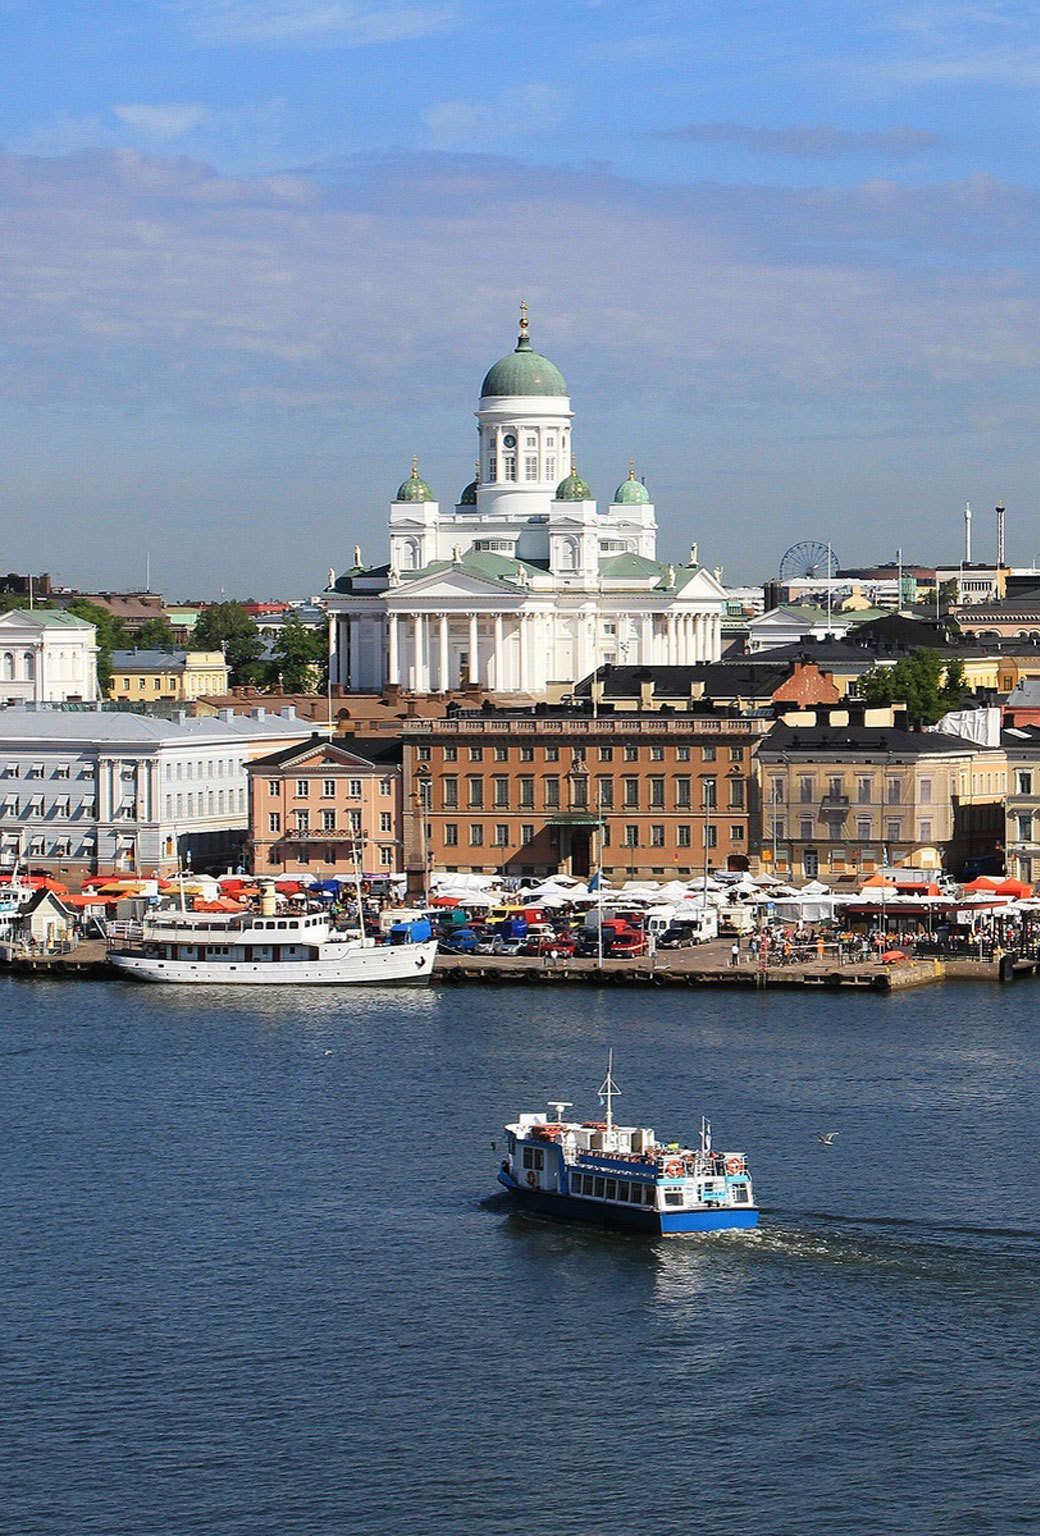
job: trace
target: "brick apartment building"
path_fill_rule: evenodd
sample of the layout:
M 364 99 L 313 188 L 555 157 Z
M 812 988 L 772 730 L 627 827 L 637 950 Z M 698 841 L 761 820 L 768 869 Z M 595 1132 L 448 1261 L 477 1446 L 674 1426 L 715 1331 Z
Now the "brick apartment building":
M 770 722 L 761 718 L 705 714 L 596 716 L 569 713 L 491 711 L 410 722 L 403 727 L 403 832 L 405 863 L 414 887 L 421 885 L 424 868 L 533 877 L 559 871 L 584 878 L 601 868 L 610 879 L 689 877 L 709 869 L 747 868 L 758 822 L 752 757 Z

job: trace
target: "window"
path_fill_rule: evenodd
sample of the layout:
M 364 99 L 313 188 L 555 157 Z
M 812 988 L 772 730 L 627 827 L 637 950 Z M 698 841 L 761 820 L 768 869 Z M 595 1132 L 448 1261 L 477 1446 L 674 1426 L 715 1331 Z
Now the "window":
M 294 813 L 297 832 L 307 831 L 309 828 L 309 811 L 302 809 L 298 809 Z M 191 796 L 189 796 L 189 816 L 191 813 Z
M 1018 827 L 1018 840 L 1028 842 L 1032 840 L 1032 817 L 1031 813 L 1019 813 L 1016 818 Z
M 599 806 L 604 809 L 612 809 L 614 804 L 614 787 L 612 778 L 600 776 L 597 780 L 597 801 Z
M 458 748 L 454 745 L 448 745 L 443 748 L 443 760 L 446 762 L 456 762 L 458 759 Z
M 524 463 L 525 467 L 524 477 L 527 482 L 538 481 L 538 458 L 536 454 L 525 455 Z
M 270 834 L 278 835 L 281 831 L 281 814 L 278 812 L 270 812 L 268 816 L 268 829 Z
M 930 842 L 932 837 L 932 824 L 931 820 L 922 820 L 920 823 L 920 840 L 923 842 Z
M 689 825 L 679 825 L 677 828 L 677 846 L 687 848 L 691 847 L 691 829 Z
M 497 808 L 509 808 L 509 778 L 505 776 L 494 776 L 493 781 L 493 805 Z
M 521 808 L 534 808 L 535 801 L 534 792 L 534 778 L 530 776 L 520 776 L 519 781 L 519 804 Z
M 389 833 L 393 830 L 392 821 L 392 813 L 387 811 L 380 812 L 379 823 L 379 829 L 381 833 Z
M 888 820 L 886 823 L 886 836 L 889 841 L 897 841 L 901 839 L 902 832 L 900 820 Z
M 70 814 L 70 797 L 59 797 L 54 803 L 55 813 L 57 817 L 64 818 L 68 818 Z
M 297 779 L 295 789 L 295 796 L 299 798 L 304 798 L 308 796 L 309 790 L 309 781 L 306 779 Z
M 799 836 L 801 840 L 806 841 L 813 840 L 813 817 L 802 817 L 799 822 Z
M 629 762 L 638 761 L 639 752 L 637 746 L 633 744 L 626 744 L 624 748 L 624 761 Z
M 444 840 L 446 846 L 455 847 L 458 843 L 458 828 L 457 824 L 451 823 L 445 823 L 444 828 Z
M 650 748 L 650 761 L 664 761 L 664 749 L 662 745 L 656 744 L 652 744 Z
M 555 776 L 545 777 L 544 783 L 546 808 L 553 810 L 558 809 L 560 805 L 560 779 Z
M 770 781 L 770 797 L 771 803 L 776 804 L 783 803 L 784 797 L 784 780 L 780 777 L 773 777 Z
M 863 840 L 869 840 L 872 836 L 873 826 L 871 818 L 862 818 L 857 818 L 856 827 L 856 834 L 858 839 Z
M 663 824 L 651 824 L 651 847 L 660 848 L 665 846 L 665 828 Z
M 772 818 L 771 835 L 774 839 L 783 839 L 785 835 L 785 819 L 782 817 L 775 816 Z
M 890 804 L 898 804 L 901 800 L 901 781 L 897 778 L 889 778 L 887 782 L 887 799 Z
M 650 794 L 649 801 L 651 809 L 662 809 L 665 805 L 665 781 L 663 777 L 651 777 L 649 782 L 650 786 Z
M 729 759 L 731 763 L 742 763 L 744 760 L 744 746 L 731 746 L 729 749 Z
M 713 849 L 717 847 L 717 827 L 710 824 L 706 824 L 703 829 L 704 833 L 703 846 L 707 849 Z
M 717 751 L 715 745 L 704 745 L 702 748 L 702 761 L 707 762 L 712 762 L 716 761 Z
M 584 775 L 573 775 L 571 779 L 571 808 L 581 809 L 588 806 L 588 778 Z
M 380 865 L 383 867 L 392 867 L 394 862 L 393 847 L 384 846 L 380 848 Z
M 533 824 L 521 824 L 520 831 L 520 842 L 522 846 L 532 843 L 535 838 L 535 828 Z
M 44 765 L 42 762 L 32 763 L 26 777 L 30 779 L 42 779 L 44 776 Z
M 799 777 L 799 801 L 804 804 L 811 803 L 813 799 L 813 780 L 812 776 L 803 775 Z
M 557 473 L 557 461 L 555 455 L 551 454 L 546 456 L 546 479 L 550 481 L 555 481 Z
M 625 808 L 639 808 L 639 779 L 635 777 L 624 777 L 623 782 L 623 801 Z
M 336 826 L 336 814 L 334 810 L 328 809 L 321 812 L 322 821 L 321 825 L 321 829 L 326 832 L 334 831 Z
M 472 762 L 479 762 L 483 761 L 483 756 L 484 750 L 482 746 L 471 746 L 469 749 L 469 760 Z
M 471 824 L 469 830 L 469 843 L 471 847 L 478 847 L 483 846 L 484 840 L 484 829 L 482 824 Z
M 67 764 L 58 764 L 53 772 L 56 779 L 69 779 L 70 775 L 70 766 Z
M 572 761 L 575 763 L 584 762 L 586 755 L 586 748 L 583 746 L 575 746 L 571 748 L 572 754 Z
M 392 779 L 385 778 L 380 781 L 380 794 L 383 796 L 389 796 L 392 792 L 393 786 Z
M 1032 795 L 1032 771 L 1017 771 L 1017 793 L 1024 795 Z M 931 781 L 921 779 L 921 803 L 930 803 L 931 797 Z M 928 787 L 928 795 L 925 794 L 925 787 L 926 783 Z
M 637 847 L 639 841 L 638 834 L 639 830 L 637 825 L 626 825 L 625 829 L 624 846 L 631 847 Z
M 687 745 L 679 745 L 676 749 L 676 760 L 682 762 L 687 762 L 691 760 L 691 748 Z
M 745 830 L 743 824 L 732 824 L 730 827 L 730 839 L 734 842 L 739 842 L 744 840 Z
M 494 831 L 494 845 L 500 847 L 508 846 L 509 838 L 509 830 L 507 824 L 496 824 Z
M 494 760 L 497 762 L 506 762 L 508 759 L 508 748 L 503 745 L 496 745 L 494 748 Z
M 429 762 L 432 751 L 428 745 L 420 745 L 417 749 L 417 757 L 419 761 Z M 449 749 L 446 749 L 445 753 L 446 757 Z
M 530 745 L 524 745 L 520 747 L 519 754 L 520 761 L 525 762 L 534 762 L 534 747 Z M 504 751 L 503 756 L 507 755 Z
M 360 798 L 362 791 L 362 783 L 361 779 L 351 778 L 348 782 L 348 793 L 351 798 Z
M 274 795 L 279 795 L 281 786 L 280 781 L 276 780 L 269 780 L 267 783 L 267 789 L 269 794 Z
M 478 776 L 469 776 L 467 780 L 468 788 L 468 796 L 467 803 L 470 808 L 483 808 L 484 802 L 484 788 L 483 779 Z
M 349 825 L 350 831 L 355 834 L 360 834 L 362 830 L 362 818 L 360 810 L 352 809 L 348 812 Z
M 336 790 L 336 783 L 334 779 L 324 779 L 322 783 L 322 793 L 323 797 L 334 797 Z
M 746 781 L 742 778 L 728 779 L 729 791 L 729 809 L 745 809 L 745 787 Z
M 517 462 L 516 455 L 507 453 L 504 457 L 503 461 L 504 469 L 504 474 L 503 478 L 508 481 L 515 481 L 517 477 Z
M 609 762 L 613 761 L 613 746 L 600 746 L 598 750 L 598 758 L 600 762 Z
M 676 803 L 676 808 L 682 810 L 688 809 L 692 806 L 691 787 L 691 780 L 687 775 L 675 779 Z
M 454 776 L 446 776 L 443 780 L 443 805 L 445 809 L 452 809 L 457 808 L 459 803 L 458 790 L 458 778 Z
M 870 776 L 859 776 L 857 779 L 857 803 L 862 804 L 870 804 L 872 799 L 872 782 Z
M 558 746 L 546 745 L 545 750 L 545 762 L 558 762 L 560 754 Z
M 717 781 L 714 777 L 702 778 L 703 809 L 712 810 L 717 808 Z

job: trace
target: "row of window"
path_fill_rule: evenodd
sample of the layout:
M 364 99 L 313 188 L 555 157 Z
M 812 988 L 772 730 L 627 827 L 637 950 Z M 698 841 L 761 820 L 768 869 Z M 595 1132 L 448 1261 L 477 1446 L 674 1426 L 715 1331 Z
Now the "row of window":
M 271 847 L 268 853 L 268 864 L 274 866 L 282 866 L 291 858 L 293 862 L 305 865 L 314 862 L 335 866 L 345 855 L 342 847 L 327 846 L 323 849 L 307 844 L 302 844 L 296 847 L 288 848 L 282 845 Z M 378 849 L 378 864 L 381 869 L 394 869 L 396 865 L 394 845 L 382 846 Z
M 645 778 L 633 775 L 620 780 L 620 803 L 623 809 L 640 810 L 645 804 L 650 809 L 666 810 L 667 782 L 663 776 Z M 536 808 L 536 779 L 532 776 L 496 776 L 490 779 L 491 807 L 508 810 L 514 800 L 520 808 Z M 698 785 L 700 808 L 707 810 L 719 808 L 718 780 L 713 777 L 694 780 L 686 775 L 672 778 L 672 809 L 680 811 L 693 809 L 694 783 Z M 616 783 L 612 777 L 598 776 L 593 781 L 595 804 L 605 810 L 612 810 L 616 802 Z M 542 808 L 550 812 L 561 808 L 561 779 L 555 775 L 540 779 Z M 589 803 L 589 780 L 582 776 L 569 776 L 568 808 L 586 808 Z M 484 809 L 487 781 L 477 774 L 466 777 L 466 806 L 471 809 Z M 460 784 L 457 775 L 444 775 L 441 779 L 441 809 L 450 810 L 460 807 Z M 725 780 L 727 804 L 731 812 L 746 808 L 746 780 L 738 777 Z
M 821 796 L 839 803 L 847 803 L 850 798 L 846 793 L 844 777 L 840 775 L 827 776 L 824 787 L 819 788 L 814 775 L 799 775 L 797 800 L 801 803 L 812 803 Z M 869 775 L 857 776 L 855 788 L 855 803 L 860 804 L 875 804 L 875 778 Z M 890 776 L 885 782 L 884 791 L 886 801 L 891 804 L 901 803 L 903 798 L 903 778 Z M 784 803 L 787 798 L 787 781 L 783 776 L 771 777 L 770 799 L 774 803 Z M 919 803 L 932 804 L 933 781 L 929 776 L 917 779 L 917 797 Z
M 802 841 L 826 840 L 828 832 L 819 833 L 813 818 L 807 817 L 798 819 L 796 837 Z M 856 839 L 868 841 L 881 834 L 880 828 L 876 828 L 873 818 L 856 818 Z M 896 841 L 904 838 L 902 819 L 886 819 L 882 824 L 884 828 L 884 836 L 887 841 Z M 766 836 L 776 840 L 783 840 L 787 834 L 787 823 L 784 817 L 771 817 Z M 933 835 L 933 823 L 930 818 L 918 821 L 918 841 L 930 842 Z
M 82 838 L 77 842 L 67 837 L 49 841 L 44 836 L 34 835 L 23 848 L 17 845 L 4 846 L 0 852 L 0 857 L 6 863 L 18 857 L 44 858 L 92 857 L 97 840 L 93 837 Z
M 228 776 L 238 776 L 242 771 L 242 764 L 240 760 L 219 758 L 194 761 L 168 761 L 165 765 L 164 777 L 168 782 Z
M 292 820 L 288 831 L 307 832 L 311 831 L 310 812 L 304 808 L 291 812 Z M 321 822 L 313 829 L 324 832 L 337 831 L 337 813 L 333 810 L 323 810 L 319 813 Z M 346 828 L 355 834 L 362 831 L 362 811 L 353 809 L 346 812 Z M 268 833 L 278 835 L 282 832 L 282 814 L 278 812 L 268 812 Z M 379 812 L 379 830 L 382 835 L 394 832 L 392 812 Z
M 653 1185 L 621 1178 L 611 1178 L 578 1173 L 573 1173 L 570 1180 L 572 1193 L 596 1198 L 650 1206 L 655 1205 L 655 1189 Z
M 2 678 L 6 681 L 16 680 L 16 672 L 24 681 L 32 681 L 35 677 L 35 660 L 32 652 L 26 652 L 17 657 L 14 653 L 8 651 L 3 654 L 2 665 Z
M 7 762 L 1 775 L 5 778 L 16 778 L 23 776 L 27 779 L 43 779 L 48 776 L 45 762 L 33 762 L 23 771 L 22 766 L 15 762 Z M 68 780 L 72 775 L 72 763 L 60 763 L 53 766 L 50 777 L 59 780 Z M 77 777 L 94 777 L 96 771 L 94 763 L 84 763 L 77 766 Z
M 615 752 L 623 762 L 641 762 L 641 751 L 646 751 L 650 761 L 666 761 L 666 748 L 663 744 L 654 743 L 644 750 L 637 744 L 627 743 L 622 746 L 602 745 L 594 749 L 599 762 L 615 761 Z M 695 748 L 686 743 L 674 746 L 674 760 L 682 762 L 700 761 L 713 762 L 719 761 L 717 745 L 708 744 Z M 525 744 L 516 749 L 520 761 L 532 762 L 536 760 L 536 752 L 541 752 L 541 761 L 560 762 L 561 747 L 557 745 L 546 745 L 539 748 Z M 510 748 L 502 743 L 493 747 L 471 746 L 466 749 L 469 762 L 484 762 L 485 752 L 492 754 L 495 761 L 508 761 Z M 740 744 L 722 750 L 728 751 L 728 760 L 732 763 L 744 762 L 746 748 Z M 443 762 L 458 762 L 460 747 L 448 744 L 441 747 Z M 586 761 L 589 750 L 584 744 L 567 747 L 573 761 Z M 432 748 L 426 745 L 418 745 L 417 760 L 427 762 L 431 760 Z M 696 760 L 693 755 L 695 751 L 700 754 Z
M 175 820 L 185 816 L 189 818 L 197 816 L 229 814 L 245 814 L 245 792 L 244 788 L 224 790 L 220 789 L 165 796 L 165 819 Z
M 698 846 L 709 849 L 718 847 L 718 827 L 708 824 L 695 828 L 681 823 L 674 828 L 676 848 L 693 848 L 695 829 Z M 488 829 L 481 823 L 469 823 L 468 828 L 468 846 L 485 847 L 485 831 L 490 830 L 489 847 L 508 847 L 514 844 L 508 824 L 494 824 Z M 622 828 L 621 847 L 636 848 L 641 847 L 641 827 L 636 824 L 627 824 Z M 647 847 L 662 848 L 668 846 L 665 824 L 650 824 Z M 520 824 L 516 846 L 524 847 L 534 842 L 537 835 L 536 824 Z M 459 846 L 459 823 L 443 823 L 443 838 L 445 847 Z M 729 828 L 730 842 L 737 843 L 745 841 L 744 824 L 732 824 Z M 611 826 L 605 823 L 602 828 L 602 847 L 611 847 Z M 550 840 L 554 842 L 559 832 L 555 828 L 549 828 Z
M 294 798 L 308 798 L 311 792 L 312 783 L 316 784 L 317 780 L 299 778 L 295 780 Z M 336 796 L 338 784 L 342 782 L 332 778 L 326 778 L 321 781 L 321 797 L 326 798 Z M 359 778 L 351 778 L 346 781 L 348 795 L 353 798 L 360 798 L 363 790 L 363 780 Z M 379 792 L 381 796 L 390 796 L 393 792 L 393 781 L 389 778 L 382 778 L 379 783 Z M 281 795 L 283 781 L 278 779 L 267 780 L 268 793 L 272 795 Z

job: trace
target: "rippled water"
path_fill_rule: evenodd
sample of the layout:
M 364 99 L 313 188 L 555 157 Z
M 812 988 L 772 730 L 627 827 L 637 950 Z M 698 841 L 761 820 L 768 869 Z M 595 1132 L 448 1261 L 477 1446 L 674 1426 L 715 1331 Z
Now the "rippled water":
M 892 998 L 468 989 L 421 992 L 240 993 L 4 980 L 0 984 L 0 1216 L 0 1529 L 15 1536 L 457 1536 L 658 1536 L 662 1533 L 1005 1533 L 1038 1528 L 1039 1147 L 1036 988 L 933 988 Z M 589 1113 L 612 1044 L 627 1117 L 687 1136 L 707 1110 L 719 1143 L 748 1149 L 764 1214 L 758 1232 L 652 1242 L 516 1216 L 493 1191 L 503 1119 L 561 1093 Z M 840 1129 L 829 1150 L 812 1133 Z

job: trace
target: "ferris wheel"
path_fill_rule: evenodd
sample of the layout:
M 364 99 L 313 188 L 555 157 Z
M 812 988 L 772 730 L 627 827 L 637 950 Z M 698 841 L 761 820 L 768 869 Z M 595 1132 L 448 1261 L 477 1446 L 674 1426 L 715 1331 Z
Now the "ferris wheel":
M 817 540 L 808 540 L 799 542 L 787 549 L 780 561 L 779 576 L 781 580 L 832 578 L 838 573 L 839 563 L 832 546 Z

